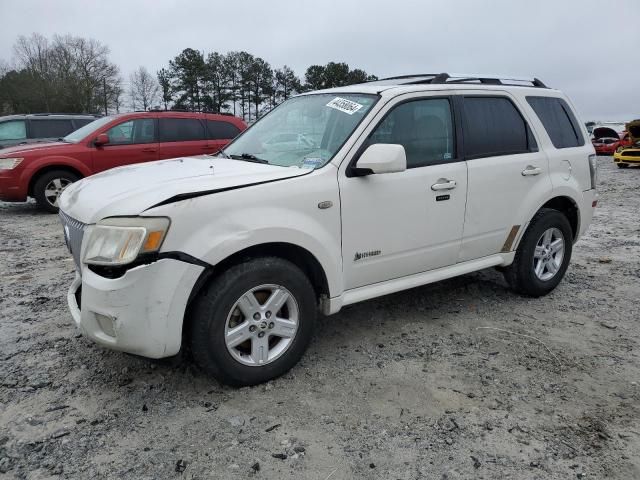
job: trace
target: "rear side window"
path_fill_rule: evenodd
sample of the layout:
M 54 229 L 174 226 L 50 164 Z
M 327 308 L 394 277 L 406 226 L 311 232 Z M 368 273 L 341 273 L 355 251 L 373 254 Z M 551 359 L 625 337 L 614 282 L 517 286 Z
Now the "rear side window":
M 463 126 L 465 157 L 474 158 L 525 153 L 537 150 L 537 145 L 526 122 L 516 107 L 507 97 L 464 97 L 464 121 Z
M 167 142 L 190 141 L 202 140 L 206 139 L 204 127 L 202 123 L 199 119 L 189 118 L 160 118 L 160 142 Z
M 567 103 L 562 98 L 529 96 L 526 97 L 528 102 L 540 120 L 548 134 L 555 148 L 561 149 L 582 146 L 585 142 L 576 119 Z
M 75 119 L 73 120 L 75 129 L 78 129 L 94 121 L 96 119 L 90 118 L 86 118 L 88 119 Z
M 60 138 L 65 136 L 75 130 L 72 123 L 71 119 L 44 119 L 40 120 L 30 120 L 30 138 Z
M 232 139 L 240 133 L 240 129 L 234 125 L 228 122 L 212 120 L 206 120 L 207 127 L 208 133 L 208 138 L 214 140 L 228 139 Z
M 13 121 L 0 122 L 0 140 L 19 140 L 26 139 L 26 126 L 24 120 L 13 120 Z

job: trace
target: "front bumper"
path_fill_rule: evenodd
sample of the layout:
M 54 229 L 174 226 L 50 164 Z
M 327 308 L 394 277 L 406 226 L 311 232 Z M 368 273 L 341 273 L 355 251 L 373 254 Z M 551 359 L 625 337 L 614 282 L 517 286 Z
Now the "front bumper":
M 27 188 L 22 182 L 19 173 L 14 170 L 0 170 L 0 200 L 10 202 L 19 202 L 27 200 Z
M 621 152 L 616 152 L 614 155 L 614 163 L 640 163 L 640 150 L 634 150 L 635 155 L 633 156 L 629 155 L 625 155 L 625 151 Z
M 177 354 L 181 345 L 183 320 L 189 297 L 203 267 L 172 259 L 163 259 L 153 263 L 133 268 L 117 279 L 110 279 L 99 276 L 83 265 L 82 277 L 79 273 L 69 289 L 67 299 L 74 322 L 85 336 L 108 348 L 151 358 L 162 358 Z

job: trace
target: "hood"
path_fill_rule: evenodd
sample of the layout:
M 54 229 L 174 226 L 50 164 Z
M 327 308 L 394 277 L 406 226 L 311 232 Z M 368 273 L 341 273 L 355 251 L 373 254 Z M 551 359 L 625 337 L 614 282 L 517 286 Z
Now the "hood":
M 640 141 L 640 119 L 636 119 L 626 124 L 626 129 L 629 133 L 630 139 L 633 144 Z
M 593 139 L 598 140 L 602 138 L 614 138 L 619 139 L 620 137 L 618 133 L 613 128 L 607 127 L 597 127 L 593 129 Z
M 150 208 L 159 204 L 208 194 L 220 190 L 225 190 L 303 175 L 313 170 L 293 167 L 283 167 L 215 157 L 202 156 L 172 159 L 115 168 L 81 180 L 73 184 L 64 191 L 59 200 L 61 210 L 73 218 L 87 224 L 93 223 L 110 216 L 137 215 Z
M 11 156 L 15 153 L 24 154 L 35 152 L 36 154 L 40 151 L 47 150 L 47 153 L 56 149 L 61 149 L 68 148 L 69 146 L 74 144 L 62 142 L 46 142 L 44 143 L 34 143 L 18 145 L 4 148 L 0 151 L 0 156 L 5 157 Z

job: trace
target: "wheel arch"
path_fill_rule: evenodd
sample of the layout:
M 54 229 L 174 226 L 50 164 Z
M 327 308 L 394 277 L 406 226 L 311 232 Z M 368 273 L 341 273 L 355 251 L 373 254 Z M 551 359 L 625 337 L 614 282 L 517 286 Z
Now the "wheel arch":
M 45 174 L 49 172 L 58 170 L 65 171 L 72 173 L 76 175 L 80 178 L 87 176 L 84 173 L 75 167 L 67 164 L 50 164 L 40 168 L 33 172 L 29 180 L 28 187 L 28 195 L 33 197 L 33 189 L 35 184 L 40 177 Z
M 536 212 L 543 208 L 548 208 L 556 210 L 562 213 L 568 220 L 571 226 L 573 235 L 573 240 L 576 240 L 580 231 L 580 213 L 578 205 L 576 201 L 570 197 L 562 195 L 553 198 L 544 203 Z
M 300 268 L 309 279 L 319 300 L 324 296 L 328 297 L 330 293 L 328 278 L 324 269 L 318 259 L 308 250 L 298 245 L 285 242 L 270 242 L 250 246 L 236 252 L 216 264 L 204 269 L 193 287 L 187 303 L 187 310 L 183 327 L 183 333 L 187 331 L 190 316 L 188 312 L 193 301 L 204 287 L 223 272 L 235 265 L 255 258 L 270 257 L 278 257 L 289 261 Z

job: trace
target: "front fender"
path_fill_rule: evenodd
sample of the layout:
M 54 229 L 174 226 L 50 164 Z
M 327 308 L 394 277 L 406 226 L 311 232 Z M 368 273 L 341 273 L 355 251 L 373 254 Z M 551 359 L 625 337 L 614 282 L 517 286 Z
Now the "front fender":
M 84 163 L 74 158 L 65 156 L 50 156 L 41 158 L 29 163 L 29 166 L 22 172 L 21 181 L 27 184 L 30 182 L 33 177 L 46 168 L 52 167 L 71 168 L 77 171 L 84 177 L 91 175 L 92 173 L 91 169 Z
M 162 252 L 179 251 L 191 255 L 212 265 L 216 265 L 230 256 L 247 248 L 268 243 L 282 243 L 295 245 L 304 249 L 313 255 L 324 270 L 331 296 L 340 295 L 343 289 L 340 216 L 340 203 L 335 177 L 331 170 L 323 174 L 315 174 L 299 177 L 286 183 L 276 182 L 176 202 L 147 210 L 144 215 L 161 215 L 171 218 L 171 226 L 162 248 Z M 318 208 L 321 202 L 331 203 L 331 208 Z

